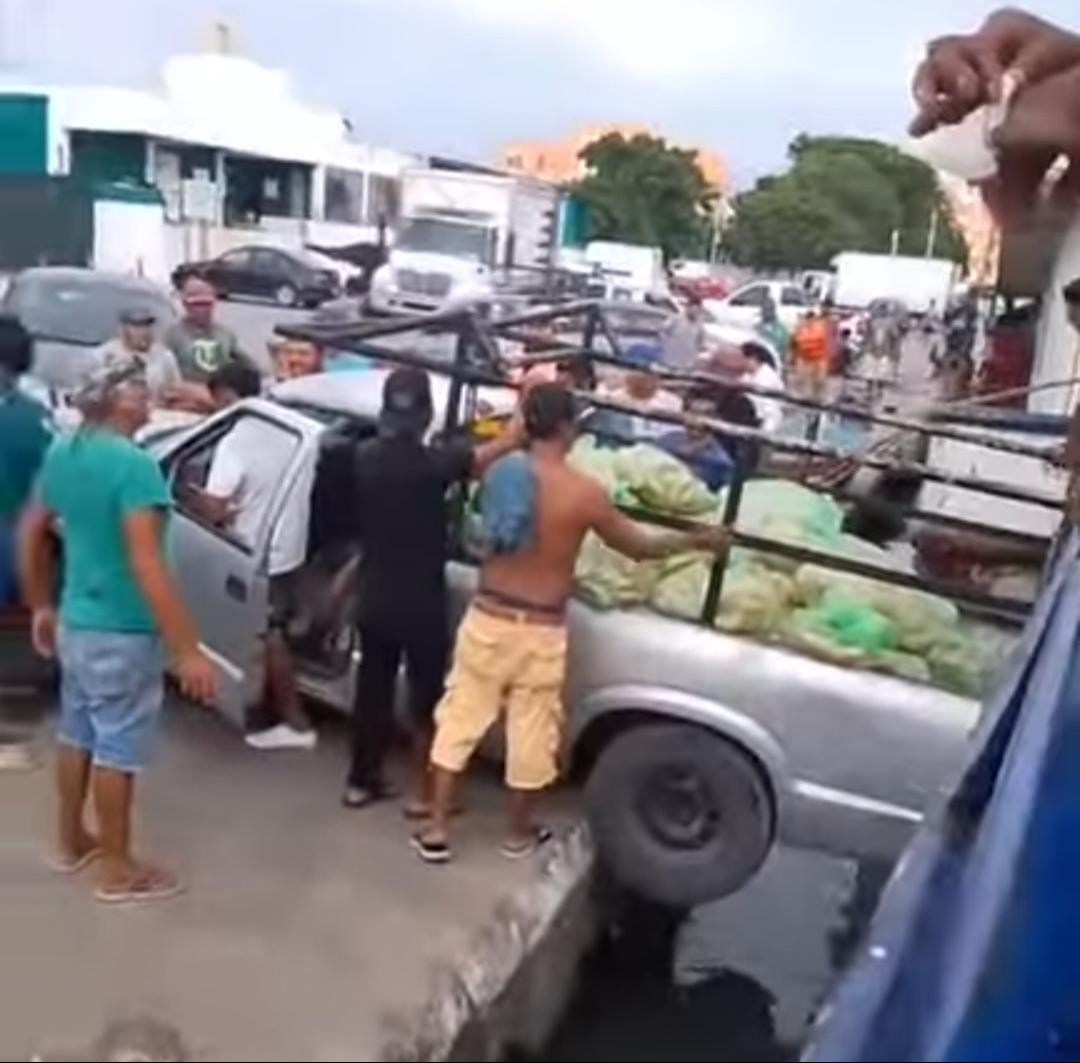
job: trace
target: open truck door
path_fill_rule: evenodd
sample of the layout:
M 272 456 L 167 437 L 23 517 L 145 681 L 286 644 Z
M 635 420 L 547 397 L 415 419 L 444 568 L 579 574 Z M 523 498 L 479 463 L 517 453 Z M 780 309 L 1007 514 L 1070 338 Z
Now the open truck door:
M 305 527 L 310 506 L 310 478 L 299 475 L 306 464 L 313 467 L 317 433 L 301 418 L 263 403 L 250 403 L 236 408 L 187 438 L 165 461 L 174 502 L 169 548 L 173 570 L 183 574 L 178 586 L 197 626 L 202 647 L 214 664 L 219 683 L 217 707 L 235 726 L 244 727 L 248 707 L 259 701 L 265 678 L 263 643 L 269 625 L 270 595 L 269 557 L 272 539 L 287 507 L 300 504 Z M 271 490 L 241 494 L 231 504 L 257 507 L 244 521 L 215 519 L 208 489 L 216 461 L 224 461 L 224 448 L 259 470 L 259 483 L 274 483 Z

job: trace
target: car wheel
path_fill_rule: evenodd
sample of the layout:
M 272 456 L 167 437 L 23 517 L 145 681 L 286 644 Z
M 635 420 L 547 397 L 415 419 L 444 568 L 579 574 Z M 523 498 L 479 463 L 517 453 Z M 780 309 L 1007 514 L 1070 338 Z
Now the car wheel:
M 275 299 L 278 305 L 284 307 L 294 307 L 298 301 L 298 293 L 296 288 L 290 284 L 286 283 L 279 286 L 275 292 Z
M 775 832 L 775 812 L 771 790 L 757 762 L 730 742 L 691 725 L 640 725 L 618 735 L 602 752 L 588 780 L 586 795 L 588 817 L 602 861 L 620 885 L 653 902 L 682 909 L 734 894 L 757 873 L 771 850 Z

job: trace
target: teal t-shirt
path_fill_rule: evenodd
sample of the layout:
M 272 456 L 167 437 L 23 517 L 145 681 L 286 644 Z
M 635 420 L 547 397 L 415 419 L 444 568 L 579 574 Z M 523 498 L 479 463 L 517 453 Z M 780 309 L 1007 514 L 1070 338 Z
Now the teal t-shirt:
M 168 510 L 170 499 L 168 485 L 155 459 L 127 439 L 106 429 L 85 429 L 54 442 L 45 459 L 40 482 L 41 501 L 60 519 L 64 550 L 64 586 L 61 603 L 61 619 L 66 626 L 75 629 L 129 633 L 151 633 L 158 627 L 131 570 L 124 529 L 124 518 L 137 511 L 152 509 Z
M 44 407 L 15 388 L 0 388 L 0 521 L 13 522 L 27 502 L 51 439 L 48 414 Z

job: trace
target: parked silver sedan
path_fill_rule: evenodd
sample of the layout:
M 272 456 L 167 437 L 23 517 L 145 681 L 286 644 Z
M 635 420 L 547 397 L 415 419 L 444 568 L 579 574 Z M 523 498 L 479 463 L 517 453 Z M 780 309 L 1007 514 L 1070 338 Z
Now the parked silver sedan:
M 846 670 L 777 648 L 643 611 L 601 612 L 578 603 L 572 608 L 567 763 L 572 777 L 586 784 L 588 816 L 604 860 L 625 886 L 662 903 L 691 906 L 735 891 L 755 874 L 778 839 L 837 853 L 891 858 L 898 854 L 926 809 L 952 780 L 979 712 L 976 703 L 889 677 Z M 260 639 L 268 626 L 267 553 L 275 528 L 286 513 L 309 523 L 311 547 L 307 571 L 314 614 L 319 612 L 349 551 L 347 527 L 339 519 L 354 444 L 374 432 L 385 372 L 377 370 L 299 380 L 277 388 L 272 401 L 250 400 L 156 446 L 172 481 L 177 507 L 172 535 L 180 582 L 221 678 L 221 710 L 239 724 L 262 685 Z M 202 519 L 186 488 L 204 484 L 218 443 L 238 422 L 247 421 L 280 470 L 279 488 L 266 507 L 257 541 L 246 545 Z M 304 690 L 345 712 L 351 709 L 358 657 L 345 611 L 319 634 L 295 632 L 295 648 Z M 476 585 L 476 569 L 463 562 L 450 567 L 456 621 Z M 472 409 L 497 414 L 510 408 L 512 393 L 496 390 L 472 395 Z M 436 401 L 445 408 L 448 382 L 436 378 Z

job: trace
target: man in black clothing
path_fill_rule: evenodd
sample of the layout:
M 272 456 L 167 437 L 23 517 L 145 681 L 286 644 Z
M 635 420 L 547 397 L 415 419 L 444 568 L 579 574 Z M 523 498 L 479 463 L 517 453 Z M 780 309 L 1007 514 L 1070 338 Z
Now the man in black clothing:
M 475 448 L 466 439 L 432 447 L 424 442 L 434 414 L 429 377 L 422 369 L 400 368 L 387 377 L 378 438 L 361 445 L 357 454 L 355 485 L 355 526 L 362 554 L 358 624 L 362 657 L 354 713 L 353 757 L 344 797 L 345 806 L 359 809 L 388 796 L 383 767 L 392 736 L 396 681 L 403 659 L 407 669 L 416 774 L 416 793 L 405 810 L 413 818 L 424 818 L 428 812 L 428 763 L 434 710 L 442 695 L 449 652 L 448 605 L 446 574 L 449 517 L 446 494 L 453 483 L 481 474 L 495 461 L 521 444 L 522 433 L 517 418 L 498 440 Z

